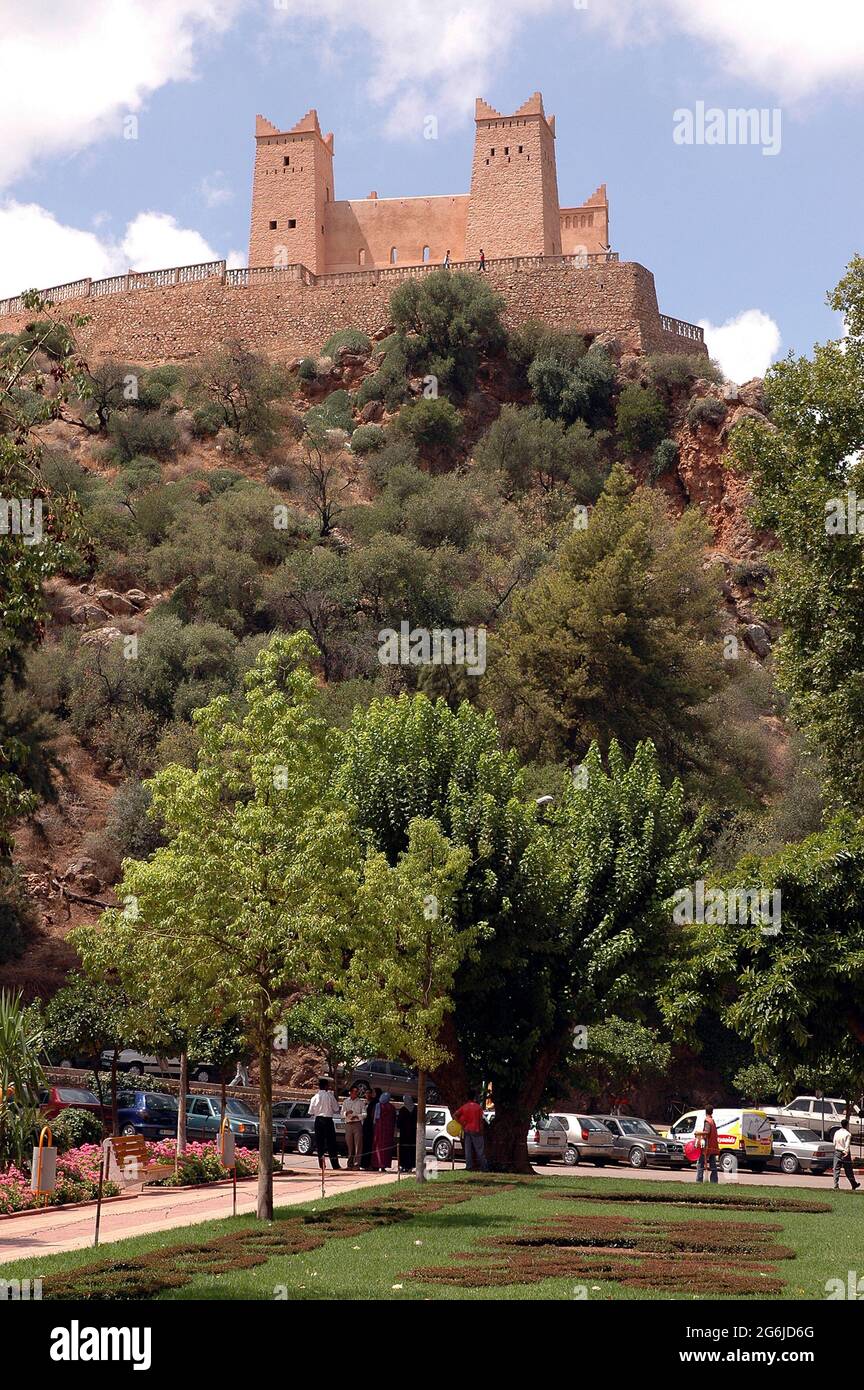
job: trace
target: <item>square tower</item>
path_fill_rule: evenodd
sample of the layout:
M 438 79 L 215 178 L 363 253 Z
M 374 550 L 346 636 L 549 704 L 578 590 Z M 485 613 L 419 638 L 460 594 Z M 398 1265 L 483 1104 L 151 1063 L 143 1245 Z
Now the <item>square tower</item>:
M 314 108 L 289 131 L 281 131 L 262 116 L 257 116 L 255 134 L 256 143 L 249 256 L 249 266 L 258 267 L 302 263 L 316 275 L 326 271 L 326 210 L 334 195 L 333 172 L 333 135 L 322 136 Z
M 476 259 L 482 247 L 487 258 L 533 255 L 561 255 L 561 236 L 555 148 L 555 121 L 545 115 L 542 98 L 538 91 L 512 115 L 503 115 L 478 97 L 475 110 L 476 132 L 466 236 L 466 259 Z

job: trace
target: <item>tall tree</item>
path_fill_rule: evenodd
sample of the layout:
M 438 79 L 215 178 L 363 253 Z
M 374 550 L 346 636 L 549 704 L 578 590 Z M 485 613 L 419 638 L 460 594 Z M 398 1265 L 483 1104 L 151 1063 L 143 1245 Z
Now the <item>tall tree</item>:
M 238 1015 L 258 1058 L 260 1099 L 259 1218 L 273 1218 L 272 1053 L 274 1034 L 288 997 L 302 986 L 321 986 L 340 971 L 344 930 L 356 890 L 356 851 L 347 814 L 329 794 L 336 735 L 315 712 L 317 685 L 307 663 L 314 651 L 306 633 L 273 640 L 246 677 L 246 707 L 239 714 L 227 698 L 219 698 L 195 715 L 201 747 L 196 769 L 170 765 L 152 779 L 152 812 L 161 821 L 168 842 L 146 862 L 127 861 L 120 895 L 134 904 L 134 912 L 106 912 L 98 930 L 116 961 L 131 947 L 150 978 L 155 1005 L 165 998 L 167 978 L 181 982 L 186 1023 L 216 1015 Z

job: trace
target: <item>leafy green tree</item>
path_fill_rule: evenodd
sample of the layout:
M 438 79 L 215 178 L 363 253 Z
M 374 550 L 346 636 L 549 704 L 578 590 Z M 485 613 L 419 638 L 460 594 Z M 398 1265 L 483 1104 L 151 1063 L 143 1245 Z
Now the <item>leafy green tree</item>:
M 272 640 L 246 677 L 246 708 L 238 715 L 227 697 L 219 697 L 195 716 L 201 744 L 196 769 L 170 765 L 152 779 L 153 808 L 168 840 L 147 862 L 128 861 L 119 894 L 128 907 L 107 912 L 90 940 L 75 939 L 83 958 L 112 961 L 118 972 L 134 956 L 138 994 L 148 988 L 154 1016 L 173 988 L 185 1030 L 215 1017 L 237 1016 L 259 1061 L 260 1145 L 258 1216 L 269 1221 L 273 1213 L 272 1044 L 287 998 L 300 987 L 321 987 L 340 972 L 345 925 L 356 890 L 356 852 L 346 811 L 328 795 L 337 736 L 316 713 L 317 684 L 307 665 L 315 653 L 305 633 Z
M 656 448 L 664 438 L 668 430 L 669 418 L 666 404 L 656 392 L 650 388 L 629 383 L 621 390 L 616 407 L 615 425 L 620 450 L 623 456 L 648 452 Z
M 864 747 L 860 735 L 864 722 L 864 570 L 862 566 L 860 498 L 864 494 L 864 258 L 856 258 L 830 299 L 831 308 L 844 315 L 847 337 L 815 347 L 812 357 L 790 357 L 772 367 L 765 381 L 772 425 L 748 419 L 734 433 L 732 454 L 750 477 L 755 497 L 754 521 L 776 535 L 780 548 L 771 554 L 772 575 L 765 610 L 782 625 L 774 653 L 778 683 L 789 699 L 789 716 L 825 758 L 830 792 L 841 805 L 864 809 Z
M 695 1019 L 713 1013 L 751 1045 L 755 1058 L 772 1068 L 782 1088 L 789 1089 L 805 1068 L 831 1075 L 843 1074 L 856 1096 L 864 1083 L 864 1011 L 861 1004 L 864 970 L 864 823 L 843 815 L 820 832 L 765 859 L 745 858 L 733 872 L 715 881 L 720 888 L 749 886 L 779 897 L 780 920 L 774 912 L 769 932 L 752 902 L 747 904 L 743 923 L 700 923 L 685 929 L 686 951 L 671 977 L 667 997 L 667 1016 L 678 1032 L 690 1036 Z
M 603 348 L 593 347 L 575 360 L 571 345 L 562 346 L 554 342 L 547 347 L 543 347 L 528 369 L 528 380 L 536 402 L 547 416 L 560 419 L 568 424 L 581 419 L 591 428 L 598 428 L 605 423 L 610 412 L 616 379 L 615 362 Z
M 425 397 L 402 407 L 398 417 L 398 427 L 420 447 L 430 448 L 451 448 L 459 438 L 462 426 L 461 417 L 452 403 L 444 397 L 432 398 Z
M 441 1037 L 445 1017 L 453 1010 L 452 992 L 459 965 L 480 939 L 484 924 L 458 928 L 453 919 L 453 900 L 463 883 L 472 856 L 466 847 L 453 847 L 434 820 L 414 819 L 408 826 L 407 847 L 392 867 L 382 851 L 367 857 L 358 899 L 358 927 L 343 988 L 347 1002 L 362 1032 L 372 1040 L 374 1048 L 390 1056 L 405 1056 L 418 1070 L 416 1178 L 421 1184 L 426 1178 L 426 1075 L 451 1057 Z
M 289 1007 L 277 1029 L 276 1035 L 278 1047 L 311 1046 L 323 1052 L 327 1073 L 336 1079 L 341 1067 L 351 1064 L 361 1056 L 372 1052 L 373 1046 L 366 1034 L 359 1031 L 351 1010 L 340 996 L 330 992 L 319 991 L 303 997 Z
M 390 304 L 391 317 L 397 331 L 399 345 L 415 369 L 435 376 L 441 389 L 464 395 L 473 388 L 481 353 L 498 351 L 505 343 L 505 335 L 501 320 L 504 301 L 491 288 L 485 277 L 458 272 L 434 271 L 422 277 L 408 278 L 392 293 Z
M 591 432 L 582 420 L 567 428 L 559 419 L 549 419 L 538 407 L 526 408 L 506 404 L 475 449 L 475 461 L 478 467 L 497 479 L 503 495 L 508 498 L 519 497 L 534 490 L 547 495 L 567 484 L 573 492 L 573 502 L 590 503 L 596 501 L 606 470 L 603 454 L 605 435 Z
M 568 1058 L 567 1079 L 574 1087 L 588 1091 L 597 1098 L 602 1108 L 620 1102 L 645 1081 L 661 1076 L 668 1071 L 671 1060 L 671 1045 L 661 1037 L 657 1029 L 637 1020 L 618 1017 L 611 1017 L 588 1027 L 578 1038 L 579 1045 L 572 1050 Z
M 207 407 L 233 439 L 237 452 L 249 447 L 261 452 L 267 452 L 277 440 L 278 408 L 276 403 L 289 394 L 290 380 L 284 368 L 236 344 L 228 344 L 201 364 L 190 383 L 189 402 L 198 408 Z
M 496 1164 L 527 1172 L 525 1137 L 531 1116 L 546 1094 L 549 1078 L 571 1045 L 573 1025 L 601 1021 L 611 1013 L 648 1011 L 668 971 L 674 940 L 665 898 L 685 877 L 694 858 L 696 829 L 684 809 L 680 785 L 664 790 L 653 749 L 641 745 L 629 767 L 617 746 L 610 749 L 608 774 L 596 749 L 588 753 L 586 786 L 569 783 L 546 817 L 527 799 L 517 757 L 502 751 L 494 719 L 465 703 L 453 712 L 443 701 L 404 697 L 376 702 L 354 716 L 337 785 L 370 843 L 395 866 L 408 846 L 412 819 L 434 820 L 453 846 L 469 850 L 472 859 L 453 903 L 453 923 L 460 932 L 487 927 L 474 955 L 466 957 L 456 974 L 453 1013 L 444 1017 L 439 1041 L 450 1057 L 436 1069 L 436 1083 L 452 1105 L 485 1080 L 491 1082 L 497 1109 L 491 1140 Z
M 103 1053 L 110 1052 L 112 1131 L 117 1134 L 117 1058 L 120 1051 L 138 1041 L 137 1031 L 130 1008 L 129 996 L 115 983 L 79 972 L 69 976 L 65 985 L 49 1000 L 44 1012 L 44 1047 L 57 1066 L 66 1058 L 81 1053 L 93 1064 L 100 1103 L 105 1103 L 102 1092 L 101 1061 Z

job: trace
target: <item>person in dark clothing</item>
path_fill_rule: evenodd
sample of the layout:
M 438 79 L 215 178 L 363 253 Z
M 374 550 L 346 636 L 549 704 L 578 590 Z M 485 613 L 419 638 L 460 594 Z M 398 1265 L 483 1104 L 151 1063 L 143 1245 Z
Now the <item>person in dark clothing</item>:
M 396 1122 L 399 1141 L 399 1168 L 405 1172 L 413 1171 L 416 1165 L 417 1119 L 417 1114 L 413 1097 L 405 1094 L 402 1106 L 398 1113 Z
M 363 1122 L 362 1143 L 362 1150 L 360 1164 L 361 1168 L 368 1170 L 372 1168 L 375 1124 L 375 1112 L 382 1093 L 380 1088 L 375 1088 L 374 1092 L 370 1092 L 367 1097 L 367 1108 L 365 1118 Z
M 481 247 L 479 254 L 479 271 L 486 271 L 486 260 L 484 251 Z

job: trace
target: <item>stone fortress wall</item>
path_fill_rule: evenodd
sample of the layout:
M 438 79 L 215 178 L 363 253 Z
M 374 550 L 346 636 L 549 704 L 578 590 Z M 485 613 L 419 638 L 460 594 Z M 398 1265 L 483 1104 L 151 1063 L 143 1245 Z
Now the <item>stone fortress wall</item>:
M 257 117 L 249 269 L 227 269 L 224 261 L 77 282 L 41 292 L 44 298 L 89 318 L 77 336 L 91 359 L 109 356 L 143 365 L 194 358 L 232 341 L 282 361 L 317 352 L 335 330 L 353 326 L 374 335 L 387 326 L 391 291 L 403 277 L 430 273 L 450 251 L 452 267 L 477 272 L 481 248 L 486 256 L 488 280 L 504 297 L 506 322 L 513 328 L 532 319 L 581 332 L 589 338 L 617 339 L 624 351 L 705 353 L 702 330 L 660 314 L 652 274 L 636 262 L 621 263 L 608 246 L 609 210 L 603 185 L 580 207 L 559 207 L 553 117 L 547 116 L 537 92 L 512 115 L 503 115 L 478 98 L 470 193 L 459 195 L 338 201 L 334 196 L 332 135 L 323 136 L 314 109 L 287 132 Z M 16 333 L 32 318 L 19 297 L 0 301 L 0 333 Z

